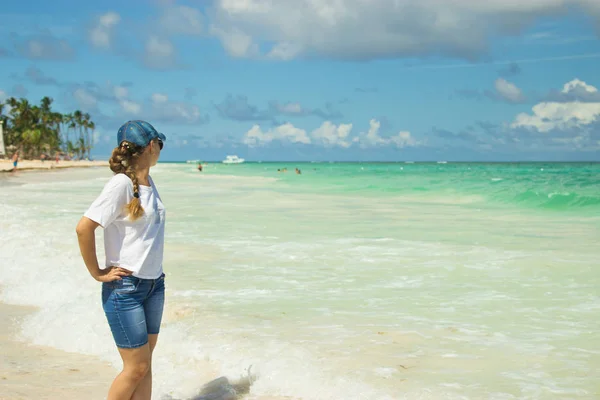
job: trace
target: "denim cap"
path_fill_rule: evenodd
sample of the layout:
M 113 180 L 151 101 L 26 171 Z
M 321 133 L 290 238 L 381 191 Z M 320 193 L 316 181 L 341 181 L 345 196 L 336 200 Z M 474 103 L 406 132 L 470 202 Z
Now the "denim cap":
M 166 141 L 166 138 L 164 134 L 160 133 L 148 122 L 140 120 L 133 120 L 127 122 L 120 127 L 117 134 L 118 146 L 124 141 L 127 141 L 136 145 L 144 147 L 150 143 L 150 141 L 156 138 Z

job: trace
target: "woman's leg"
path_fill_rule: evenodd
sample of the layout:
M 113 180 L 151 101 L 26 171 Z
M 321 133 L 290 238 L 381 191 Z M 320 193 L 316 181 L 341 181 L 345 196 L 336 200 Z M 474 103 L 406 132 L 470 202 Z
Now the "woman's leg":
M 152 354 L 157 342 L 161 324 L 165 297 L 164 274 L 161 277 L 153 281 L 148 297 L 143 303 L 145 317 L 146 327 L 148 334 L 148 339 L 150 355 L 150 367 L 146 375 L 137 388 L 132 396 L 131 400 L 150 400 L 152 391 Z
M 150 354 L 150 360 L 149 367 L 144 377 L 135 390 L 130 400 L 150 400 L 152 391 L 152 353 L 156 345 L 158 337 L 158 334 L 148 334 L 148 342 Z
M 150 347 L 148 343 L 138 348 L 118 348 L 123 361 L 123 370 L 114 380 L 109 390 L 107 400 L 130 400 L 135 390 L 142 381 L 149 371 L 151 360 Z
M 103 283 L 102 295 L 103 307 L 119 352 L 123 361 L 123 370 L 114 380 L 109 391 L 107 400 L 130 400 L 135 390 L 147 374 L 151 363 L 151 354 L 146 322 L 144 299 L 149 292 L 150 284 L 138 278 L 127 276 L 118 281 Z

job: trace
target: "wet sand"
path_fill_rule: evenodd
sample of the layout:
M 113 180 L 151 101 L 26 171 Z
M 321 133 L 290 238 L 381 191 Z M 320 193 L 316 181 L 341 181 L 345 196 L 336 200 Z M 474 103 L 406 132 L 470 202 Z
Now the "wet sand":
M 31 345 L 18 340 L 19 322 L 36 308 L 11 305 L 0 303 L 0 316 L 4 322 L 0 326 L 0 347 L 2 351 L 0 358 L 0 399 L 5 400 L 45 399 L 68 400 L 84 399 L 95 400 L 105 399 L 109 386 L 117 372 L 114 368 L 107 363 L 94 357 L 61 351 L 48 347 Z
M 95 357 L 66 352 L 49 347 L 32 345 L 18 339 L 20 322 L 30 313 L 34 312 L 36 308 L 0 303 L 0 318 L 6 322 L 0 325 L 0 347 L 2 351 L 0 357 L 0 400 L 27 400 L 34 399 L 57 400 L 105 400 L 109 386 L 116 375 L 118 371 L 108 363 Z M 292 397 L 280 396 L 257 396 L 250 393 L 241 398 L 245 400 L 296 400 Z M 170 398 L 154 395 L 153 399 Z

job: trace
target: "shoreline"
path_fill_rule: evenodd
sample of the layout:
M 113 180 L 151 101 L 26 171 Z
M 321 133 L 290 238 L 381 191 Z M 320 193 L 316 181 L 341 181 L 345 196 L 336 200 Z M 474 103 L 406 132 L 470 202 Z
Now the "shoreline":
M 83 398 L 93 400 L 105 399 L 109 386 L 118 372 L 108 363 L 93 356 L 67 352 L 49 347 L 34 345 L 18 339 L 20 324 L 26 317 L 36 311 L 35 307 L 17 305 L 0 302 L 0 315 L 6 323 L 0 325 L 0 346 L 3 350 L 3 355 L 0 359 L 0 399 L 22 400 L 38 398 L 62 400 L 73 400 Z
M 19 339 L 20 324 L 23 320 L 36 311 L 37 307 L 0 302 L 0 317 L 8 323 L 0 324 L 0 346 L 3 350 L 3 355 L 0 359 L 0 400 L 24 400 L 37 399 L 60 400 L 105 400 L 111 383 L 119 372 L 109 363 L 94 356 L 64 351 L 52 347 L 37 345 Z M 247 392 L 248 386 L 237 398 L 252 400 L 301 400 L 295 397 L 271 395 L 253 395 Z M 182 399 L 164 395 L 159 398 L 178 400 Z M 219 391 L 215 386 L 210 393 L 214 395 Z M 153 392 L 153 398 L 159 395 Z M 214 375 L 215 381 L 220 376 Z M 203 384 L 208 384 L 212 379 Z
M 74 168 L 79 168 L 102 167 L 108 166 L 108 161 L 103 160 L 93 161 L 66 161 L 62 160 L 58 162 L 50 160 L 49 161 L 33 160 L 23 160 L 18 162 L 17 169 L 17 173 L 25 171 L 50 171 L 59 169 Z M 0 173 L 11 173 L 13 168 L 12 162 L 8 160 L 0 160 Z

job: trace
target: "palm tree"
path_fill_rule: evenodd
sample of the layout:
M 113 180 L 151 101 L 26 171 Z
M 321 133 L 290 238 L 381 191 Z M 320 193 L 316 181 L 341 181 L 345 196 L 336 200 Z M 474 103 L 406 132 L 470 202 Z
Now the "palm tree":
M 80 134 L 76 142 L 78 144 L 77 148 L 77 152 L 78 158 L 82 158 L 82 156 L 85 150 L 85 142 L 83 138 L 83 130 L 82 132 L 83 125 L 83 114 L 80 110 L 76 110 L 73 114 L 73 123 L 76 130 Z
M 11 145 L 21 142 L 21 133 L 31 125 L 30 119 L 31 113 L 31 107 L 29 103 L 26 99 L 17 100 L 16 98 L 12 97 L 7 100 L 7 103 L 11 108 L 9 113 L 11 121 L 12 129 L 8 130 L 9 134 L 7 138 Z
M 37 106 L 37 113 L 36 117 L 38 121 L 37 128 L 40 132 L 40 142 L 37 149 L 39 154 L 43 143 L 44 151 L 50 151 L 55 141 L 56 130 L 54 126 L 54 122 L 51 107 L 53 100 L 46 96 L 42 98 L 39 108 Z
M 87 158 L 90 159 L 91 157 L 91 150 L 93 147 L 93 133 L 95 129 L 95 124 L 91 119 L 91 118 L 90 114 L 86 113 L 84 115 L 84 126 L 86 130 L 86 134 L 87 144 L 86 148 L 87 152 Z
M 0 125 L 1 123 L 3 127 L 6 127 L 8 118 L 5 114 L 4 116 L 4 111 L 5 103 L 0 102 Z M 8 142 L 7 141 L 5 138 L 1 138 L 4 139 L 4 143 Z M 7 132 L 7 130 L 4 130 L 4 132 Z
M 66 138 L 67 150 L 69 153 L 73 153 L 73 148 L 74 150 L 72 143 L 70 139 L 70 134 L 71 130 L 75 130 L 76 126 L 75 119 L 72 113 L 71 113 L 64 115 L 63 120 L 65 125 L 67 126 L 67 131 L 66 129 L 67 134 Z
M 57 112 L 52 112 L 50 120 L 55 134 L 52 139 L 51 144 L 52 148 L 60 149 L 62 142 L 62 137 L 61 133 L 62 131 L 62 127 L 63 115 Z
M 4 121 L 5 143 L 8 148 L 13 147 L 22 149 L 24 154 L 28 156 L 39 156 L 41 150 L 51 152 L 60 150 L 62 145 L 65 151 L 74 151 L 81 157 L 87 154 L 89 158 L 93 145 L 89 130 L 93 130 L 95 126 L 89 114 L 84 114 L 79 110 L 71 114 L 62 114 L 52 110 L 53 99 L 47 96 L 41 99 L 39 106 L 30 104 L 27 99 L 17 99 L 12 97 L 0 104 L 0 120 Z M 70 130 L 79 131 L 79 138 L 75 139 L 76 146 L 70 141 Z M 6 113 L 5 106 L 10 107 Z
M 83 158 L 85 151 L 85 140 L 83 136 L 83 135 L 79 137 L 78 142 L 77 150 L 78 152 L 78 158 L 81 159 Z

